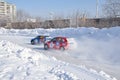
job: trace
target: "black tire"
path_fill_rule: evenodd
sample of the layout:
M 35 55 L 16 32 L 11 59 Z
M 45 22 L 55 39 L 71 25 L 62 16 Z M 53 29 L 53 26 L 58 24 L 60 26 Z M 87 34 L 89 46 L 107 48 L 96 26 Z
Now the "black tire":
M 64 47 L 60 47 L 60 50 L 63 51 L 66 49 Z
M 34 45 L 36 43 L 33 41 L 31 41 L 31 44 Z
M 49 49 L 47 48 L 49 48 L 47 44 L 44 44 L 44 49 L 47 50 Z

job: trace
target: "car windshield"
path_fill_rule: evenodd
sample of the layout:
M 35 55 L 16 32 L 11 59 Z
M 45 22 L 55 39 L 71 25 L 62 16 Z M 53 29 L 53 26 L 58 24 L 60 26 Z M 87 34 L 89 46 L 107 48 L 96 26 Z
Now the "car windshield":
M 54 42 L 55 40 L 56 42 L 56 38 L 54 38 L 50 40 Z
M 41 37 L 39 36 L 35 37 L 37 38 Z

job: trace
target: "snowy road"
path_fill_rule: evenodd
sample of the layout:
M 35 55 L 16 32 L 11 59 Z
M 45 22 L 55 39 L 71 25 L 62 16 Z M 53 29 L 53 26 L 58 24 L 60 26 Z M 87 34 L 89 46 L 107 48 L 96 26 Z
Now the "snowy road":
M 98 55 L 96 57 L 93 55 L 89 55 L 85 53 L 83 55 L 82 52 L 80 49 L 83 49 L 83 47 L 80 47 L 83 46 L 85 47 L 85 45 L 87 41 L 84 40 L 83 42 L 82 40 L 79 42 L 78 40 L 77 43 L 82 43 L 80 45 L 80 46 L 77 46 L 77 48 L 78 50 L 68 50 L 63 52 L 52 50 L 48 51 L 44 51 L 43 46 L 44 45 L 31 45 L 30 42 L 29 42 L 32 37 L 20 36 L 4 35 L 0 35 L 0 39 L 3 40 L 11 41 L 12 42 L 16 44 L 20 44 L 18 45 L 23 46 L 29 48 L 30 48 L 40 53 L 44 53 L 44 55 L 48 56 L 49 58 L 49 56 L 57 58 L 59 60 L 61 60 L 69 63 L 74 64 L 78 66 L 84 65 L 89 68 L 92 68 L 98 71 L 98 72 L 100 71 L 104 71 L 109 74 L 113 76 L 114 77 L 115 77 L 119 80 L 120 78 L 119 73 L 120 75 L 120 65 L 116 64 L 112 64 L 108 61 L 104 60 L 102 61 L 98 61 L 98 59 L 96 59 Z M 88 43 L 86 48 L 88 47 L 89 48 L 88 46 L 91 46 L 91 44 L 88 45 Z M 94 43 L 94 48 L 95 46 L 95 45 Z M 90 41 L 93 42 L 92 40 Z M 88 49 L 87 51 L 89 52 Z M 95 40 L 94 42 L 95 43 Z

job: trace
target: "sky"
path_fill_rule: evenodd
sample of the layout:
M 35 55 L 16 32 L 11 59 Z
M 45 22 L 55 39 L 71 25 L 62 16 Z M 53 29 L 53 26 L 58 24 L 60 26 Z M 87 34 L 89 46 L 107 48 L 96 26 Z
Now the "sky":
M 47 17 L 51 16 L 52 15 L 61 15 L 68 16 L 72 14 L 76 11 L 79 10 L 82 14 L 82 12 L 86 12 L 90 15 L 89 16 L 95 17 L 96 11 L 96 0 L 4 0 L 10 3 L 15 4 L 17 8 L 17 10 L 21 9 L 24 10 L 32 15 L 36 16 Z M 105 0 L 99 0 L 99 14 L 101 17 L 102 10 L 101 10 Z

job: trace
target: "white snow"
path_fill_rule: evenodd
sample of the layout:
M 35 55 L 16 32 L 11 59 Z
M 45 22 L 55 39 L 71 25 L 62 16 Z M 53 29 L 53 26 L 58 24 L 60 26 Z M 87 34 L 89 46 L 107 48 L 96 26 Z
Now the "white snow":
M 107 28 L 102 29 L 92 28 L 87 28 L 81 27 L 83 28 L 75 28 L 55 29 L 25 29 L 21 30 L 17 29 L 8 29 L 0 28 L 0 80 L 115 80 L 120 79 L 119 75 L 120 69 L 119 70 L 120 64 L 120 35 L 120 27 L 115 27 L 107 29 Z M 51 50 L 49 51 L 44 51 L 43 49 L 43 45 L 30 45 L 30 39 L 36 36 L 41 34 L 44 35 L 48 35 L 52 37 L 57 36 L 63 36 L 67 37 L 70 44 L 69 50 L 63 51 L 65 52 Z

